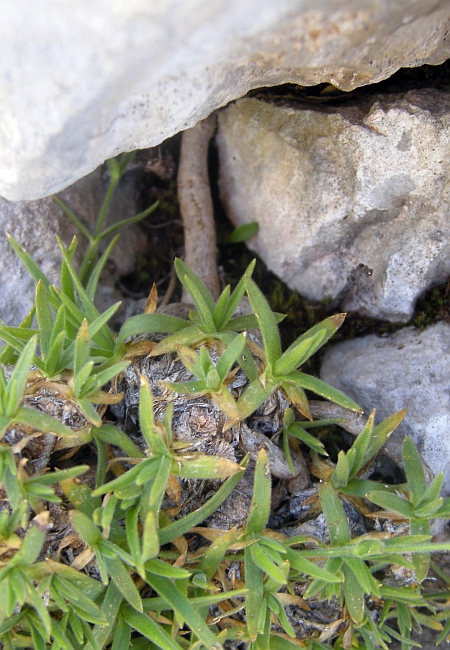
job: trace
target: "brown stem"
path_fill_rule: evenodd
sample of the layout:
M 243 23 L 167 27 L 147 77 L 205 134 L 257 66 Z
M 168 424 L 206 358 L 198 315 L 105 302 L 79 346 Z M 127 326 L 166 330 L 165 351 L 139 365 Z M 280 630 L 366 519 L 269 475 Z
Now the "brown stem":
M 185 131 L 182 138 L 178 178 L 178 198 L 184 226 L 185 240 L 185 263 L 200 277 L 215 300 L 220 296 L 220 285 L 216 257 L 216 234 L 207 163 L 209 142 L 214 133 L 216 126 L 216 115 L 213 114 L 192 128 Z M 187 292 L 183 290 L 183 302 L 191 302 Z

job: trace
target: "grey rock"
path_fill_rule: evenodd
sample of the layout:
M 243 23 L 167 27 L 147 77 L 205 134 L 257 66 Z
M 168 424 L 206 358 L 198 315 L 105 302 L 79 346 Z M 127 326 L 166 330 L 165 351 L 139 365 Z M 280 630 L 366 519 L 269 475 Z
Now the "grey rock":
M 59 285 L 59 276 L 62 257 L 57 241 L 57 235 L 67 247 L 74 235 L 78 237 L 77 259 L 81 260 L 86 247 L 84 238 L 57 204 L 49 197 L 33 201 L 10 202 L 0 196 L 0 276 L 2 280 L 0 295 L 0 318 L 10 325 L 18 325 L 29 311 L 34 301 L 35 283 L 8 243 L 6 233 L 10 234 L 23 246 L 53 283 Z M 93 232 L 109 181 L 104 169 L 100 168 L 57 195 Z M 142 252 L 145 241 L 138 225 L 132 225 L 125 229 L 111 257 L 111 272 L 101 278 L 108 284 L 112 284 L 115 278 L 133 270 L 137 255 Z M 134 215 L 137 211 L 135 192 L 137 169 L 123 176 L 111 203 L 105 222 L 105 226 Z M 101 307 L 105 309 L 118 299 L 112 287 L 107 296 L 103 290 Z
M 450 95 L 441 91 L 426 89 L 395 95 L 375 95 L 337 107 L 303 103 L 280 105 L 252 98 L 240 100 L 219 114 L 220 189 L 227 213 L 236 226 L 253 221 L 259 222 L 259 232 L 247 243 L 270 268 L 293 289 L 310 299 L 332 301 L 334 306 L 393 321 L 406 321 L 411 317 L 416 299 L 430 285 L 444 281 L 450 272 L 449 169 L 450 151 Z
M 381 338 L 373 335 L 337 344 L 325 354 L 321 369 L 321 378 L 356 400 L 368 413 L 375 407 L 377 422 L 407 407 L 407 413 L 401 424 L 388 440 L 388 451 L 400 456 L 402 439 L 406 434 L 415 442 L 422 458 L 433 473 L 444 472 L 443 494 L 450 495 L 450 394 L 448 389 L 450 382 L 450 325 L 441 322 L 421 332 L 413 328 L 406 328 L 386 338 Z
M 122 151 L 151 147 L 209 115 L 212 111 L 258 87 L 292 83 L 313 85 L 326 81 L 346 90 L 385 79 L 399 68 L 446 61 L 450 52 L 447 36 L 450 19 L 450 4 L 445 0 L 305 0 L 174 0 L 169 3 L 140 0 L 81 0 L 75 2 L 3 0 L 0 27 L 0 194 L 10 200 L 36 199 L 57 192 L 90 172 L 106 159 Z

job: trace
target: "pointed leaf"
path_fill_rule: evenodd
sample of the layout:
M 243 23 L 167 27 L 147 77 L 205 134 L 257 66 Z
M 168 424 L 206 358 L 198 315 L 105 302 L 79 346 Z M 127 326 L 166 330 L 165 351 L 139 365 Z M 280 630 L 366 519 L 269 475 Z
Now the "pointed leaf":
M 6 393 L 3 398 L 3 415 L 14 417 L 19 407 L 25 388 L 27 379 L 35 352 L 37 344 L 37 338 L 35 335 L 26 345 L 18 360 L 11 376 L 7 384 Z
M 249 547 L 252 558 L 256 565 L 270 577 L 281 585 L 287 583 L 287 579 L 285 573 L 275 564 L 268 557 L 257 543 L 255 543 Z
M 89 275 L 89 279 L 86 286 L 86 292 L 91 301 L 94 301 L 98 283 L 102 272 L 120 236 L 121 235 L 116 235 L 109 244 L 104 252 L 100 258 L 97 262 Z
M 45 287 L 48 288 L 51 283 L 47 277 L 41 270 L 24 248 L 10 235 L 7 233 L 6 235 L 9 243 L 21 261 L 36 283 L 41 280 Z
M 293 372 L 285 376 L 276 378 L 285 381 L 295 383 L 302 388 L 313 392 L 339 405 L 354 411 L 362 412 L 361 407 L 343 393 L 325 382 L 315 377 L 299 372 Z
M 181 646 L 177 643 L 163 627 L 157 623 L 148 615 L 137 611 L 129 607 L 123 607 L 121 611 L 124 620 L 127 622 L 131 629 L 135 630 L 144 637 L 146 637 L 151 643 L 156 645 L 163 650 L 181 650 Z M 120 648 L 128 647 L 128 642 L 126 646 L 121 645 Z
M 318 487 L 319 493 L 319 497 L 329 530 L 330 537 L 332 545 L 344 545 L 349 543 L 351 538 L 350 530 L 345 512 L 340 499 L 331 485 L 323 484 Z
M 216 365 L 216 369 L 220 378 L 223 381 L 233 365 L 242 354 L 246 343 L 246 334 L 237 335 L 220 357 Z
M 255 258 L 248 266 L 246 270 L 244 275 L 238 283 L 231 295 L 227 307 L 222 323 L 222 328 L 225 329 L 228 324 L 230 329 L 234 329 L 229 322 L 232 318 L 245 292 L 245 277 L 251 277 L 256 263 Z M 243 328 L 247 330 L 247 327 Z
M 367 494 L 367 498 L 374 503 L 389 511 L 392 511 L 398 513 L 406 518 L 412 518 L 414 515 L 414 511 L 413 504 L 405 498 L 401 497 L 397 495 L 379 491 L 375 491 Z
M 218 300 L 214 309 L 213 316 L 213 320 L 217 331 L 220 331 L 226 312 L 230 297 L 230 287 L 231 286 L 227 285 L 221 294 Z
M 342 324 L 345 318 L 345 314 L 336 314 L 317 324 L 296 340 L 284 353 L 274 366 L 274 373 L 278 375 L 283 375 L 288 374 L 300 366 L 321 347 L 326 343 Z
M 190 326 L 165 338 L 152 349 L 149 356 L 156 356 L 176 351 L 178 345 L 193 346 L 207 340 L 208 336 L 196 326 Z
M 365 454 L 365 459 L 369 460 L 377 453 L 385 443 L 390 435 L 400 424 L 406 414 L 407 408 L 390 416 L 378 425 L 375 428 L 372 433 L 370 441 Z
M 190 294 L 193 299 L 198 312 L 203 315 L 204 314 L 208 321 L 208 314 L 212 324 L 213 324 L 212 315 L 214 312 L 215 307 L 214 302 L 205 285 L 200 279 L 181 259 L 176 258 L 174 264 L 176 273 L 180 281 Z M 190 291 L 194 290 L 194 296 Z M 206 321 L 203 322 L 206 326 Z M 211 331 L 215 329 L 214 327 Z
M 275 363 L 281 356 L 281 344 L 275 317 L 265 297 L 250 277 L 246 276 L 244 282 L 249 299 L 259 325 L 263 339 L 267 363 L 269 368 L 272 369 Z
M 365 604 L 364 595 L 364 591 L 354 573 L 345 564 L 343 567 L 345 578 L 343 585 L 346 606 L 349 614 L 352 619 L 356 624 L 360 624 L 362 622 L 364 615 L 364 608 Z
M 253 495 L 251 501 L 249 514 L 246 526 L 246 534 L 261 534 L 266 527 L 270 512 L 271 486 L 271 477 L 267 452 L 265 449 L 261 449 L 258 454 L 255 470 Z
M 136 611 L 143 612 L 142 601 L 139 592 L 130 576 L 128 569 L 123 564 L 121 560 L 103 555 L 103 558 L 107 568 L 108 573 L 118 589 L 126 600 Z
M 402 453 L 405 471 L 408 487 L 410 499 L 413 505 L 418 504 L 425 494 L 426 490 L 426 479 L 422 461 L 415 445 L 409 437 L 405 437 L 402 448 Z

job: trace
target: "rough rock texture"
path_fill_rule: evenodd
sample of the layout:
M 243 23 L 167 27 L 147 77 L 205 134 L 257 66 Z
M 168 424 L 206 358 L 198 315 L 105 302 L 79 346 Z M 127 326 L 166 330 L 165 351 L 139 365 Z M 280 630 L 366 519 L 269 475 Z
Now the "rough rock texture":
M 78 251 L 80 260 L 87 244 L 70 220 L 50 197 L 34 201 L 10 202 L 0 197 L 0 276 L 1 280 L 0 303 L 0 318 L 10 325 L 18 325 L 32 306 L 34 299 L 35 283 L 8 243 L 6 233 L 11 234 L 30 254 L 48 277 L 59 286 L 61 255 L 56 236 L 68 245 L 74 235 L 78 235 Z M 104 168 L 100 168 L 58 195 L 83 221 L 93 231 L 109 180 Z M 112 254 L 110 267 L 113 277 L 124 275 L 133 269 L 136 257 L 145 243 L 138 225 L 127 227 Z M 124 175 L 113 197 L 105 226 L 136 214 L 135 190 L 136 170 Z M 119 299 L 111 287 L 110 295 L 103 299 L 102 310 Z
M 151 147 L 177 132 L 191 126 L 218 108 L 256 88 L 290 82 L 307 85 L 329 82 L 345 90 L 384 79 L 400 68 L 442 62 L 449 57 L 448 27 L 450 22 L 450 6 L 447 0 L 283 0 L 175 0 L 169 3 L 143 0 L 80 0 L 74 3 L 55 0 L 3 0 L 0 12 L 0 194 L 10 200 L 36 199 L 62 189 L 95 169 L 102 161 L 122 151 Z
M 260 227 L 258 234 L 248 242 L 251 249 L 259 254 L 268 266 L 293 289 L 313 300 L 331 299 L 343 308 L 394 321 L 405 321 L 411 317 L 416 298 L 430 285 L 444 280 L 450 272 L 449 170 L 450 150 L 450 96 L 442 91 L 426 89 L 395 95 L 361 97 L 339 106 L 300 103 L 280 105 L 254 99 L 244 99 L 226 108 L 219 116 L 220 187 L 226 210 L 235 225 L 257 220 Z
M 448 388 L 450 381 L 450 325 L 441 322 L 421 332 L 410 327 L 384 339 L 373 335 L 337 344 L 326 353 L 321 368 L 321 378 L 344 392 L 354 399 L 369 413 L 375 407 L 377 411 L 377 422 L 406 407 L 408 411 L 400 426 L 391 436 L 387 444 L 392 453 L 401 452 L 401 438 L 405 435 L 410 436 L 416 444 L 423 459 L 434 473 L 444 471 L 443 494 L 450 495 L 450 396 Z

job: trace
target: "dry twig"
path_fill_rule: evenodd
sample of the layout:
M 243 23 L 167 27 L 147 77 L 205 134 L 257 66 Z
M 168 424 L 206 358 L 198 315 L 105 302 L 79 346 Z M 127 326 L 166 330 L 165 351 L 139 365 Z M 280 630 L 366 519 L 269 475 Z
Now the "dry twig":
M 214 133 L 216 126 L 216 116 L 214 114 L 183 133 L 178 176 L 178 198 L 184 226 L 185 240 L 185 262 L 203 281 L 215 300 L 220 296 L 220 285 L 217 267 L 216 254 L 216 236 L 207 161 L 209 142 Z M 190 297 L 183 292 L 183 302 L 190 302 Z

